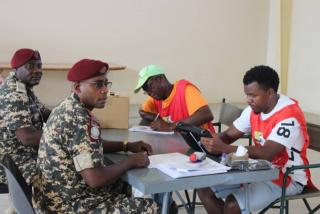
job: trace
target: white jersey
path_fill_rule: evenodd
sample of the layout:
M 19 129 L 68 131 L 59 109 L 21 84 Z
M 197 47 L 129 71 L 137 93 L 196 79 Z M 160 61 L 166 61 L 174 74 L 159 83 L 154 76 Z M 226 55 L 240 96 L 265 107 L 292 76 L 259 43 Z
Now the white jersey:
M 286 147 L 286 151 L 289 158 L 283 169 L 295 165 L 302 165 L 304 164 L 303 160 L 300 155 L 300 151 L 301 151 L 304 145 L 304 138 L 302 130 L 300 125 L 298 121 L 295 117 L 291 117 L 281 121 L 275 125 L 269 135 L 265 139 L 261 136 L 254 136 L 259 143 L 263 146 L 266 141 L 269 140 L 281 144 Z M 249 105 L 242 113 L 238 119 L 234 121 L 233 126 L 234 124 L 235 128 L 244 133 L 251 133 L 251 128 L 250 117 L 252 110 Z M 276 105 L 272 110 L 272 111 L 266 114 L 262 113 L 260 115 L 262 121 L 267 119 L 285 107 L 294 103 L 295 102 L 288 97 L 281 94 Z M 298 170 L 290 177 L 294 180 L 305 185 L 307 182 L 307 177 L 304 170 Z

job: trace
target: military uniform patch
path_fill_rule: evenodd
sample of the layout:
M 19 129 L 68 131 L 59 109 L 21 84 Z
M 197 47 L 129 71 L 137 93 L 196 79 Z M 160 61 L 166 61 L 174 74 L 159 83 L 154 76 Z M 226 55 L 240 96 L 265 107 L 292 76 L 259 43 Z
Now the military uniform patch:
M 95 139 L 96 140 L 100 138 L 100 131 L 98 127 L 94 126 L 92 126 L 90 130 L 90 134 L 91 138 Z
M 93 159 L 92 161 L 91 154 L 89 153 L 82 153 L 84 154 L 80 154 L 74 157 L 73 160 L 75 165 L 76 171 L 80 172 L 81 171 L 85 169 L 92 168 L 94 168 Z
M 89 135 L 92 141 L 93 139 L 94 141 L 100 139 L 100 125 L 96 120 L 94 116 L 92 115 L 90 111 L 87 111 L 89 115 L 90 119 L 90 122 L 88 127 Z
M 16 81 L 16 91 L 18 92 L 27 93 L 26 87 L 25 84 L 18 81 Z

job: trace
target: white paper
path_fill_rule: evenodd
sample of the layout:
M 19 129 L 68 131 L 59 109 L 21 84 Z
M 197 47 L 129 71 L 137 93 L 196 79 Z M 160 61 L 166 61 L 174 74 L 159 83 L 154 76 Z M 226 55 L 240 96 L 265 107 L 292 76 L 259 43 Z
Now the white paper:
M 134 126 L 130 128 L 129 127 L 129 131 L 137 132 L 141 132 L 153 134 L 160 134 L 171 135 L 175 133 L 172 130 L 171 132 L 157 131 L 152 130 L 150 126 Z
M 239 145 L 235 154 L 235 156 L 240 157 L 245 156 L 246 155 L 248 150 L 244 147 L 240 145 L 240 147 Z
M 208 158 L 201 162 L 194 163 L 190 162 L 188 156 L 184 155 L 180 153 L 171 153 L 167 154 L 154 155 L 149 156 L 150 163 L 149 168 L 156 168 L 160 170 L 166 174 L 174 178 L 194 176 L 201 175 L 221 173 L 227 172 L 231 168 L 226 166 L 225 166 L 214 161 Z

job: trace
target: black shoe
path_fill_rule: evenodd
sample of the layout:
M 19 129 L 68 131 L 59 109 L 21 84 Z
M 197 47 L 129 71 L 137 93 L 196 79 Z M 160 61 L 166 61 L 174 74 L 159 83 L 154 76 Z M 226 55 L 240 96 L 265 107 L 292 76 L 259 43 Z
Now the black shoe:
M 178 213 L 178 209 L 179 209 L 176 203 L 175 202 L 174 200 L 170 205 L 169 210 L 169 214 L 177 214 Z
M 6 184 L 2 183 L 0 183 L 0 194 L 4 194 L 10 192 L 8 190 L 8 186 Z

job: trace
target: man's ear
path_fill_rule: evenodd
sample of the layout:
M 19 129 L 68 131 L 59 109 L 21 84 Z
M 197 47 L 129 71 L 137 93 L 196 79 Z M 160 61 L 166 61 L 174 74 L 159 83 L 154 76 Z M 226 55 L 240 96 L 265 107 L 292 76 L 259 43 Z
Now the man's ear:
M 78 96 L 81 92 L 80 82 L 79 84 L 79 82 L 75 82 L 72 87 L 73 92 L 77 94 Z
M 18 72 L 19 74 L 19 68 L 16 68 L 12 70 L 17 74 Z
M 12 71 L 14 71 L 16 77 L 19 79 L 21 78 L 21 73 L 19 68 L 16 68 Z
M 269 88 L 267 91 L 269 95 L 273 95 L 276 94 L 275 90 L 273 88 Z

